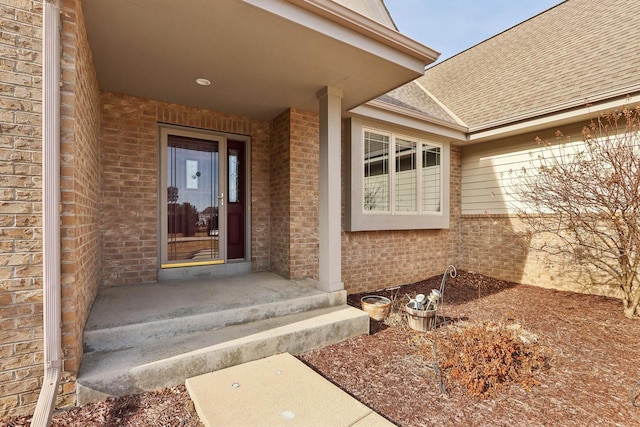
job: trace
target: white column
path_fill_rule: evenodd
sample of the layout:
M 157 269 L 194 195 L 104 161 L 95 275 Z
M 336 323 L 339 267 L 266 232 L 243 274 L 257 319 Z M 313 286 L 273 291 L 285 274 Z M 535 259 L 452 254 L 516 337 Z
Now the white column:
M 319 192 L 319 281 L 318 288 L 328 292 L 338 291 L 344 289 L 344 285 L 341 279 L 341 112 L 342 90 L 331 87 L 326 87 L 318 93 L 320 113 L 319 118 L 320 125 Z

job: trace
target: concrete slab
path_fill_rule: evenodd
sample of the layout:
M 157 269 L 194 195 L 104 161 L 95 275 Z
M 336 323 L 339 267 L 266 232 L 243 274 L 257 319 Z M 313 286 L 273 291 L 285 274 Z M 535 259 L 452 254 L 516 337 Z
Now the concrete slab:
M 221 426 L 274 426 L 394 426 L 394 425 L 325 379 L 287 352 L 273 356 L 187 379 L 186 385 L 201 420 L 206 427 Z
M 327 293 L 316 288 L 316 282 L 310 279 L 298 281 L 288 280 L 269 271 L 221 278 L 183 281 L 179 280 L 146 284 L 104 288 L 100 290 L 93 304 L 85 329 L 87 331 L 167 320 L 171 321 L 177 318 L 250 307 L 316 295 L 322 296 Z

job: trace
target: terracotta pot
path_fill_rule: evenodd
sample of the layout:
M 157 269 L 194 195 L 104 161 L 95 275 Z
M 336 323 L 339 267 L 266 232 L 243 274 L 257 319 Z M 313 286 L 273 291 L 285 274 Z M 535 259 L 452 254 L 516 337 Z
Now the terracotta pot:
M 391 303 L 390 299 L 380 296 L 370 295 L 361 298 L 362 309 L 369 314 L 371 318 L 379 321 L 383 320 L 388 316 L 390 311 Z

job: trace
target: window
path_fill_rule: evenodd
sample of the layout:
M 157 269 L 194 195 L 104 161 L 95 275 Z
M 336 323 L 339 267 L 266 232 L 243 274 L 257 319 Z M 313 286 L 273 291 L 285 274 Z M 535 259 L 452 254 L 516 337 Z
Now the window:
M 426 144 L 422 146 L 422 210 L 426 212 L 439 212 L 441 208 L 441 149 L 438 147 L 434 147 Z
M 416 150 L 419 143 L 416 142 L 397 138 L 395 142 L 395 212 L 415 212 L 417 208 L 417 179 Z
M 364 199 L 364 209 L 370 211 L 389 211 L 388 191 L 389 181 L 389 137 L 384 135 L 379 135 L 369 132 L 365 132 L 364 143 L 364 174 L 365 178 Z
M 409 229 L 448 228 L 449 221 L 448 206 L 448 169 L 449 147 L 447 143 L 433 141 L 424 137 L 398 132 L 369 128 L 352 119 L 350 136 L 351 140 L 349 181 L 350 187 L 349 193 L 351 200 L 347 201 L 347 231 Z

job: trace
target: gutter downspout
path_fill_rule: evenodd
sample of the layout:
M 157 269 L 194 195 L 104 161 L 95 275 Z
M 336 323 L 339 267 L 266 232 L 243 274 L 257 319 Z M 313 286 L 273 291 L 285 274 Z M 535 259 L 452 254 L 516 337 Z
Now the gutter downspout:
M 44 427 L 49 425 L 55 405 L 63 366 L 62 362 L 61 323 L 61 256 L 60 223 L 60 104 L 61 59 L 60 10 L 56 0 L 45 0 L 43 4 L 43 133 L 43 316 L 44 342 L 44 380 L 30 426 Z

